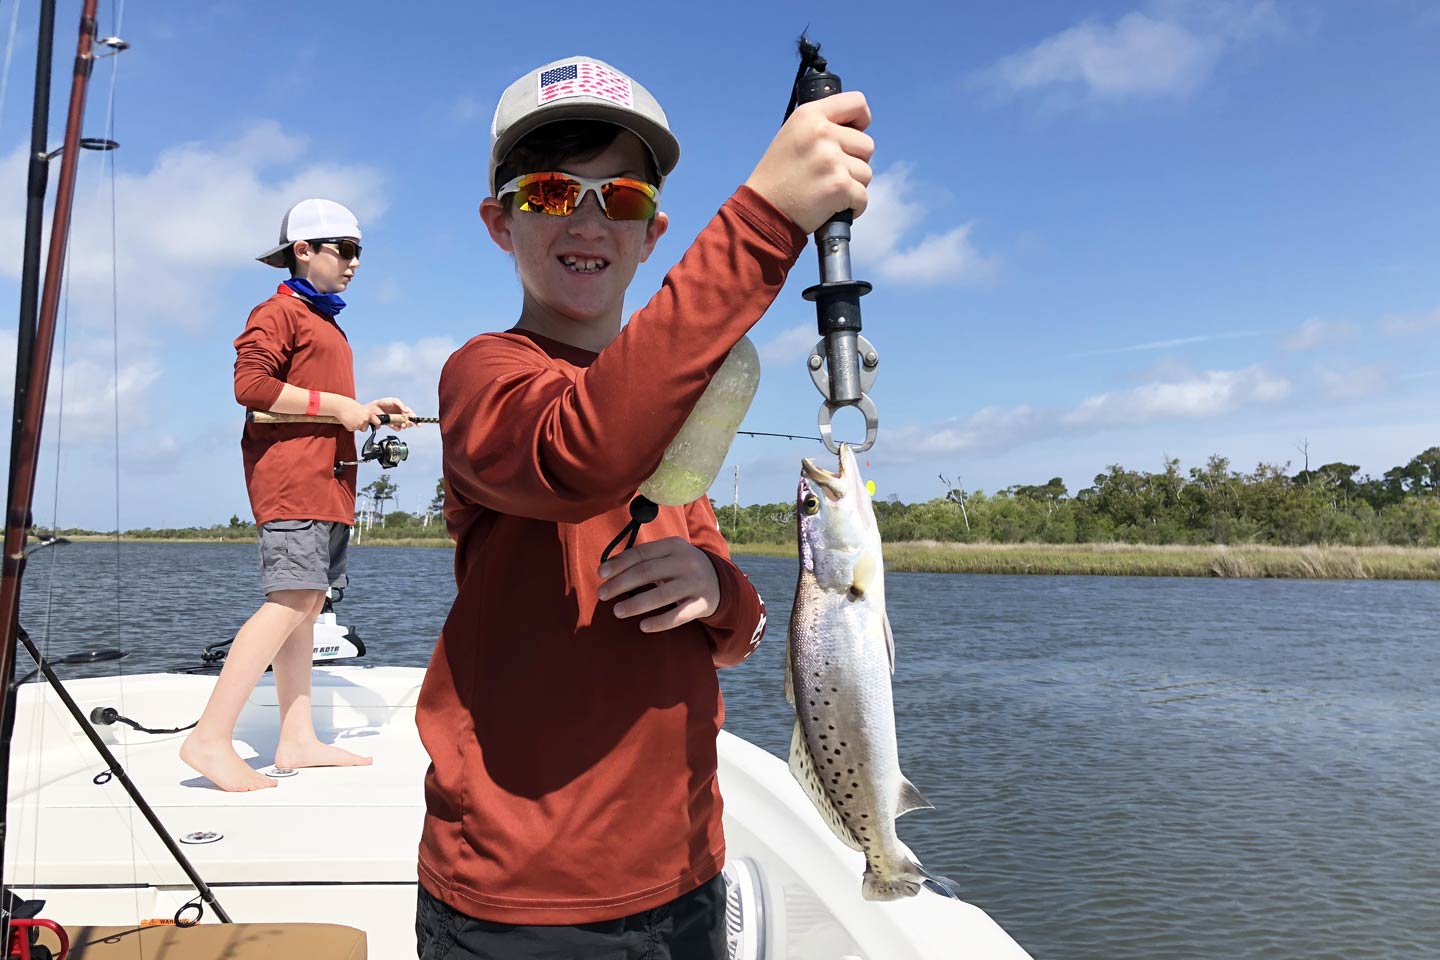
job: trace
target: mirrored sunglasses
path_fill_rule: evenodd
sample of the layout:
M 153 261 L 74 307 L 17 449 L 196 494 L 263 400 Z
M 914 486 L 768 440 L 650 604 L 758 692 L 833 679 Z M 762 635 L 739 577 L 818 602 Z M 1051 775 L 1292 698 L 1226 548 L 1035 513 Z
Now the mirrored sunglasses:
M 656 215 L 659 189 L 641 180 L 623 177 L 591 179 L 558 172 L 537 172 L 517 177 L 500 188 L 496 196 L 502 199 L 512 193 L 516 194 L 516 210 L 569 217 L 582 202 L 585 193 L 593 190 L 607 218 L 613 221 L 648 221 Z
M 348 261 L 360 258 L 363 246 L 358 242 L 349 238 L 318 238 L 306 241 L 314 248 L 324 244 L 332 244 L 336 246 L 341 259 Z

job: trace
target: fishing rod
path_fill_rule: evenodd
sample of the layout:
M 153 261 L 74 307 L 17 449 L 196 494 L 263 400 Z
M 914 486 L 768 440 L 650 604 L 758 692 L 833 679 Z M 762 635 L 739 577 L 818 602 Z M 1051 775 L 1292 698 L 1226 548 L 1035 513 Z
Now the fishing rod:
M 378 438 L 378 427 L 372 426 L 370 436 L 362 447 L 358 461 L 337 461 L 334 467 L 334 475 L 340 478 L 348 467 L 355 466 L 368 462 L 377 462 L 382 469 L 391 469 L 408 458 L 409 449 L 407 444 L 394 435 Z M 340 419 L 332 416 L 301 414 L 288 414 L 263 411 L 247 410 L 246 422 L 265 425 L 292 424 L 311 424 L 344 425 Z M 410 424 L 440 423 L 438 417 L 407 416 L 403 414 L 379 414 L 380 425 L 391 425 L 400 427 Z
M 817 420 L 823 444 L 833 453 L 839 454 L 839 445 L 830 434 L 833 414 L 842 407 L 853 406 L 863 415 L 866 431 L 864 443 L 852 447 L 858 453 L 872 448 L 878 431 L 878 411 L 869 396 L 879 365 L 879 353 L 860 333 L 862 328 L 859 298 L 872 290 L 870 283 L 852 278 L 850 255 L 852 214 L 848 209 L 833 216 L 814 233 L 819 260 L 820 282 L 802 291 L 803 298 L 816 304 L 818 330 L 822 339 L 811 352 L 807 364 L 813 382 L 824 398 Z M 820 47 L 802 35 L 799 41 L 800 63 L 785 116 L 787 120 L 797 106 L 843 92 L 840 77 L 829 71 L 827 60 L 820 55 Z
M 55 0 L 43 0 L 40 5 L 24 249 L 22 267 L 8 497 L 0 589 L 0 864 L 4 863 L 4 845 L 7 837 L 9 764 L 16 712 L 15 653 L 22 642 L 44 676 L 109 765 L 106 775 L 119 775 L 129 794 L 205 900 L 224 923 L 230 919 L 183 853 L 174 847 L 165 828 L 94 731 L 19 623 L 20 596 L 28 554 L 26 543 L 33 520 L 32 508 L 44 417 L 80 150 L 110 151 L 119 146 L 112 140 L 79 136 L 95 59 L 123 52 L 130 45 L 116 36 L 99 40 L 96 17 L 97 0 L 83 0 L 64 138 L 60 149 L 48 151 L 49 92 L 54 40 Z M 22 901 L 0 883 L 4 895 L 5 949 L 8 956 L 13 946 L 26 956 L 37 925 L 57 929 L 53 922 L 34 919 L 42 904 Z M 51 159 L 61 158 L 43 286 L 37 302 L 43 210 Z M 109 54 L 95 54 L 96 45 L 109 49 Z M 41 546 L 64 542 L 55 538 Z
M 32 507 L 61 285 L 81 142 L 80 131 L 94 56 L 96 0 L 84 0 L 63 145 L 58 151 L 48 151 L 48 111 L 55 0 L 41 0 L 29 176 L 19 324 L 17 334 L 16 377 L 3 565 L 0 575 L 0 760 L 0 860 L 2 864 L 6 834 L 10 744 L 13 733 L 15 705 L 12 692 L 19 621 L 19 603 L 26 556 L 26 540 L 33 521 Z M 61 160 L 43 288 L 36 308 L 44 195 L 48 181 L 49 161 L 58 155 Z M 110 149 L 107 141 L 96 141 L 96 149 Z
M 249 410 L 245 413 L 247 422 L 259 424 L 284 424 L 307 423 L 334 425 L 344 425 L 339 418 L 321 415 L 289 414 Z M 439 417 L 409 416 L 401 414 L 379 414 L 380 425 L 390 425 L 401 426 L 405 424 L 439 424 Z

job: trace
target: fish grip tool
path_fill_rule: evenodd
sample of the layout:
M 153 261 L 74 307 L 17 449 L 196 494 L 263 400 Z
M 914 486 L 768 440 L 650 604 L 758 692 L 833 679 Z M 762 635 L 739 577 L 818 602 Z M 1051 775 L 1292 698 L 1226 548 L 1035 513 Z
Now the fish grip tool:
M 824 398 L 817 419 L 822 441 L 831 452 L 839 454 L 839 444 L 832 438 L 832 415 L 841 408 L 853 405 L 864 418 L 866 434 L 862 444 L 852 446 L 857 453 L 871 449 L 878 433 L 878 410 L 869 396 L 878 368 L 879 354 L 862 335 L 860 297 L 872 291 L 871 283 L 852 277 L 850 255 L 852 213 L 848 210 L 835 214 L 814 233 L 819 259 L 820 282 L 803 290 L 803 298 L 816 304 L 818 331 L 822 339 L 811 352 L 807 362 L 812 380 Z M 799 43 L 801 61 L 785 116 L 787 120 L 797 106 L 843 92 L 840 77 L 829 71 L 826 59 L 820 55 L 820 47 L 802 36 Z

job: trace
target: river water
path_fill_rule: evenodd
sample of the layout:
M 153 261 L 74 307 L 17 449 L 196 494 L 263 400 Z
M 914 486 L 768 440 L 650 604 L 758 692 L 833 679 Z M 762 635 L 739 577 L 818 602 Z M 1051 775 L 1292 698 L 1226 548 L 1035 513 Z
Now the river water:
M 1276 581 L 890 574 L 886 589 L 897 642 L 895 696 L 902 768 L 936 809 L 917 811 L 900 820 L 900 833 L 930 869 L 956 880 L 962 897 L 986 910 L 1037 958 L 1100 960 L 1278 957 L 1395 960 L 1440 957 L 1440 583 Z M 51 657 L 93 647 L 122 647 L 131 654 L 118 665 L 128 674 L 196 663 L 203 643 L 228 638 L 259 603 L 257 561 L 253 545 L 79 543 L 35 556 L 27 573 L 22 621 L 36 639 L 49 635 Z M 366 547 L 351 551 L 352 592 L 336 611 L 366 642 L 369 662 L 424 666 L 453 595 L 450 550 Z M 723 673 L 728 729 L 783 758 L 793 722 L 782 693 L 784 639 L 795 575 L 795 560 L 739 558 L 769 606 L 771 632 L 749 663 Z M 60 668 L 65 677 L 114 673 L 113 663 Z

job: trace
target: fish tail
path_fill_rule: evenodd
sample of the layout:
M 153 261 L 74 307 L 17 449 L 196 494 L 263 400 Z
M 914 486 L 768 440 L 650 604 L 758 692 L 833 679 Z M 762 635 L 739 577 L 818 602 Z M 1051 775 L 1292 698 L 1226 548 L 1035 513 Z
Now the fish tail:
M 877 901 L 887 901 L 915 897 L 929 877 L 922 867 L 912 859 L 906 857 L 899 860 L 898 869 L 882 871 L 877 871 L 873 863 L 868 863 L 862 880 L 862 895 L 866 900 Z

